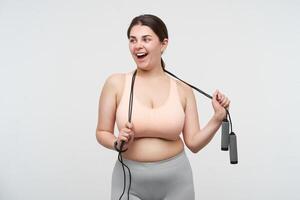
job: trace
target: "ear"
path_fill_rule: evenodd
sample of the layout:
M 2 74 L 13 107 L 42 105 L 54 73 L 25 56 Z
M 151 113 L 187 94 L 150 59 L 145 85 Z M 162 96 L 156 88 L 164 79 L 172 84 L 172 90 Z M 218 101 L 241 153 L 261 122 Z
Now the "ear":
M 166 37 L 161 43 L 161 53 L 163 53 L 167 47 L 168 45 L 168 40 Z

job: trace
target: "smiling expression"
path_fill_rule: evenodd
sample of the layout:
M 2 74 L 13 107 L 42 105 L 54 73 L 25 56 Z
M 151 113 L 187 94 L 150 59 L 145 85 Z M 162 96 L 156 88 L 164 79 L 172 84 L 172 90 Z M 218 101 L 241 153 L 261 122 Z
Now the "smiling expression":
M 129 48 L 133 58 L 139 68 L 146 69 L 144 70 L 149 69 L 161 65 L 161 55 L 167 46 L 168 39 L 165 39 L 161 42 L 158 37 L 152 30 L 152 29 L 147 26 L 143 25 L 136 25 L 134 26 L 133 26 L 130 32 L 129 41 Z

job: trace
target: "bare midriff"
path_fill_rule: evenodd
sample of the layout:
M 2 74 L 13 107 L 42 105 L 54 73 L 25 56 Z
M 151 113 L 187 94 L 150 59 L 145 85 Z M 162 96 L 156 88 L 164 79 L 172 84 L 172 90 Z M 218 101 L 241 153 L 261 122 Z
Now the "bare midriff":
M 179 136 L 177 140 L 168 140 L 160 138 L 152 138 L 146 137 L 144 138 L 135 138 L 132 144 L 131 144 L 126 152 L 122 153 L 123 157 L 123 158 L 136 161 L 145 162 L 153 162 L 162 160 L 170 158 L 178 154 L 183 151 L 184 147 L 184 145 L 182 140 Z

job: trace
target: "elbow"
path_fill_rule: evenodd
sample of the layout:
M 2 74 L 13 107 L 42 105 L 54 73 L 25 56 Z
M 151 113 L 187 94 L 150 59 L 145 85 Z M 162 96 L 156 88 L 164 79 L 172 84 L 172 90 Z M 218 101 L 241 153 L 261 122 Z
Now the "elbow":
M 186 140 L 186 144 L 190 151 L 196 154 L 197 153 L 205 146 L 203 140 L 203 138 L 201 136 L 200 131 L 198 131 L 197 134 L 191 135 L 193 136 L 189 138 L 185 138 L 188 140 Z
M 196 154 L 197 153 L 204 147 L 202 146 L 199 147 L 199 146 L 195 147 L 189 147 L 189 148 L 191 151 L 192 152 Z
M 199 152 L 200 149 L 196 147 L 196 145 L 192 142 L 187 143 L 186 145 L 191 152 L 195 153 L 195 154 Z
M 188 147 L 192 153 L 193 152 L 195 154 L 199 152 L 199 151 L 200 150 L 193 147 Z
M 101 134 L 100 131 L 96 130 L 96 139 L 99 144 L 102 144 Z
M 195 154 L 199 152 L 205 145 L 204 146 L 203 142 L 200 142 L 200 143 L 195 140 L 193 140 L 189 142 L 188 141 L 187 146 L 191 152 L 195 153 Z

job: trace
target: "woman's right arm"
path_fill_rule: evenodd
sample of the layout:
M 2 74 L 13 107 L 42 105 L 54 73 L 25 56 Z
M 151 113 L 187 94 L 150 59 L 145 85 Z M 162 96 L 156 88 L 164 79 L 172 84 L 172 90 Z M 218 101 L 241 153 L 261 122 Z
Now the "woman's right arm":
M 98 117 L 98 119 L 96 131 L 96 138 L 99 143 L 105 147 L 114 150 L 114 142 L 117 138 L 114 135 L 114 129 L 116 114 L 117 103 L 118 81 L 119 83 L 122 79 L 121 74 L 113 74 L 108 77 L 102 89 L 99 102 Z

